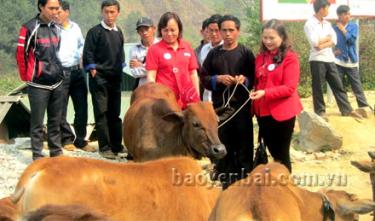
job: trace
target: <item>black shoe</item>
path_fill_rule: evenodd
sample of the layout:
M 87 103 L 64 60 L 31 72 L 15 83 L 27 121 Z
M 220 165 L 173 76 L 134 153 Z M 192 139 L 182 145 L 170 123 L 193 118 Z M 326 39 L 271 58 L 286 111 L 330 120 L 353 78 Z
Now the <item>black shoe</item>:
M 45 157 L 44 155 L 39 155 L 33 154 L 32 157 L 33 161 L 35 161 L 39 159 L 41 159 Z
M 61 150 L 57 152 L 51 152 L 50 150 L 50 157 L 56 157 L 64 155 L 63 154 L 63 153 Z
M 114 153 L 110 150 L 107 150 L 103 151 L 99 151 L 99 155 L 103 157 L 103 158 L 110 159 L 116 159 L 116 154 Z

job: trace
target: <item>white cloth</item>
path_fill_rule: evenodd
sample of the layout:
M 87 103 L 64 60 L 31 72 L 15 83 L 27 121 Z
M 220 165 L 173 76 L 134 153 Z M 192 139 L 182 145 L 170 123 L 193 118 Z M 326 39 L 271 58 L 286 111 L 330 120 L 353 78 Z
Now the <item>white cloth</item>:
M 202 65 L 208 54 L 214 47 L 211 43 L 209 43 L 205 44 L 201 49 L 200 56 L 198 59 L 199 59 L 199 63 Z M 222 45 L 223 43 L 223 41 L 222 41 L 216 46 Z
M 351 61 L 345 62 L 341 60 L 336 58 L 335 62 L 338 66 L 339 65 L 343 67 L 350 68 L 355 68 L 359 66 L 359 65 L 358 61 L 357 63 L 352 63 Z
M 215 48 L 211 43 L 207 43 L 201 48 L 199 60 L 200 63 L 203 67 L 203 63 L 207 56 L 210 51 L 214 48 Z M 204 89 L 202 99 L 203 97 L 203 101 L 208 101 L 212 102 L 212 91 L 207 89 Z M 216 46 L 222 45 L 223 43 L 223 41 L 222 41 Z
M 144 46 L 141 41 L 140 43 L 139 43 L 131 48 L 130 51 L 130 57 L 129 61 L 133 59 L 135 59 L 143 63 L 142 67 L 130 68 L 130 73 L 128 74 L 135 78 L 140 78 L 138 86 L 140 86 L 146 83 L 147 81 L 147 72 L 145 68 L 145 59 L 147 54 L 148 48 L 149 47 Z M 153 44 L 154 44 L 160 41 L 156 39 L 155 38 Z
M 61 62 L 63 67 L 69 67 L 80 64 L 80 60 L 81 58 L 84 45 L 84 39 L 81 30 L 77 24 L 71 21 L 69 21 L 69 25 L 67 28 L 61 27 L 60 28 L 61 39 L 59 53 L 58 51 L 58 56 Z
M 335 57 L 332 48 L 327 48 L 320 50 L 316 49 L 319 43 L 319 40 L 328 36 L 331 36 L 333 41 L 336 46 L 337 42 L 337 38 L 336 33 L 333 28 L 330 22 L 326 21 L 327 20 L 320 21 L 314 16 L 311 17 L 311 18 L 307 20 L 304 26 L 304 30 L 311 47 L 309 61 L 335 62 Z
M 114 27 L 109 27 L 104 21 L 103 19 L 101 22 L 102 27 L 110 31 L 115 30 L 113 31 L 118 31 L 117 25 L 115 24 L 114 23 Z

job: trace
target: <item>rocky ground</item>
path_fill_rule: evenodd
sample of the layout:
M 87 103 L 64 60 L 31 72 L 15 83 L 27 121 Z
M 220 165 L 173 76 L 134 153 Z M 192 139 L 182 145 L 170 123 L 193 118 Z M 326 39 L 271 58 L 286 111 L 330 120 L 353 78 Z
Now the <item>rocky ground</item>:
M 375 152 L 375 119 L 367 119 L 359 122 L 349 117 L 341 117 L 335 104 L 329 104 L 327 111 L 329 123 L 344 138 L 343 142 L 343 146 L 340 150 L 314 153 L 308 153 L 301 151 L 298 147 L 298 143 L 294 141 L 291 153 L 293 164 L 293 173 L 297 181 L 301 187 L 314 191 L 323 188 L 341 189 L 356 194 L 361 198 L 372 198 L 371 185 L 369 175 L 359 171 L 349 163 L 353 160 L 368 160 L 367 151 L 371 150 Z M 29 138 L 17 138 L 14 144 L 0 144 L 0 198 L 7 196 L 13 192 L 19 176 L 27 165 L 31 164 L 31 159 L 30 142 Z M 89 153 L 77 150 L 72 152 L 68 151 L 64 151 L 65 155 L 81 157 L 86 157 L 103 159 L 97 153 Z M 311 98 L 303 99 L 304 109 L 312 112 L 312 102 Z M 375 91 L 366 93 L 370 104 L 375 104 Z M 371 215 L 360 216 L 360 220 L 372 220 Z M 355 98 L 351 95 L 349 95 L 353 107 L 356 107 Z M 298 137 L 299 128 L 297 124 L 295 133 Z M 118 161 L 127 161 L 119 157 Z M 92 143 L 94 146 L 98 143 Z

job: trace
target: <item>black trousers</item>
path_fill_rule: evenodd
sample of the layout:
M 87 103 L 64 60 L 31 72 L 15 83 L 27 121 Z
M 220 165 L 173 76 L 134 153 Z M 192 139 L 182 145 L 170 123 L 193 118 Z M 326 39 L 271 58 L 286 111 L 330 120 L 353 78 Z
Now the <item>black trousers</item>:
M 335 63 L 331 62 L 310 61 L 310 65 L 312 77 L 312 88 L 313 96 L 314 112 L 317 114 L 325 113 L 325 104 L 323 96 L 323 87 L 326 81 L 327 81 L 332 90 L 337 104 L 342 115 L 347 115 L 353 110 L 348 100 L 348 98 L 342 82 L 339 76 Z
M 337 65 L 338 70 L 340 78 L 341 78 L 342 82 L 345 75 L 347 76 L 351 85 L 352 90 L 356 98 L 357 103 L 358 107 L 365 107 L 369 106 L 367 102 L 366 98 L 364 94 L 361 81 L 359 72 L 357 67 L 350 68 Z
M 90 92 L 92 96 L 92 100 L 96 125 L 96 130 L 98 138 L 99 147 L 99 151 L 104 151 L 111 150 L 116 153 L 121 151 L 123 147 L 121 143 L 122 141 L 122 122 L 120 117 L 121 103 L 121 83 L 122 77 L 119 73 L 119 75 L 104 76 L 103 74 L 97 72 L 97 74 L 94 78 L 89 74 L 89 82 Z
M 288 120 L 282 121 L 277 121 L 271 116 L 266 116 L 264 117 L 258 117 L 257 119 L 259 127 L 259 132 L 266 146 L 274 160 L 281 163 L 287 167 L 290 172 L 292 172 L 290 157 L 290 146 L 296 118 L 294 117 Z
M 61 127 L 62 145 L 73 143 L 76 147 L 81 148 L 87 145 L 87 141 L 85 139 L 87 132 L 88 109 L 87 102 L 88 89 L 87 88 L 87 82 L 85 77 L 85 73 L 80 69 L 75 70 L 71 71 L 66 69 L 64 71 L 65 78 L 63 83 L 64 95 L 64 100 Z M 75 113 L 74 118 L 74 128 L 75 136 L 66 118 L 67 116 L 67 111 L 69 96 L 71 97 Z
M 58 87 L 52 90 L 44 89 L 36 87 L 30 86 L 28 88 L 28 95 L 30 106 L 31 113 L 30 130 L 31 144 L 33 159 L 36 159 L 43 156 L 42 152 L 43 146 L 43 132 L 44 126 L 43 124 L 44 116 L 47 109 L 47 138 L 50 156 L 56 156 L 62 154 L 61 143 L 60 125 L 61 121 L 63 100 L 63 88 L 61 84 Z
M 245 107 L 231 120 L 223 126 L 219 128 L 219 137 L 221 141 L 225 146 L 227 150 L 227 155 L 223 158 L 215 162 L 215 172 L 214 179 L 221 181 L 224 190 L 231 184 L 240 179 L 245 178 L 248 174 L 253 168 L 253 125 L 249 107 Z

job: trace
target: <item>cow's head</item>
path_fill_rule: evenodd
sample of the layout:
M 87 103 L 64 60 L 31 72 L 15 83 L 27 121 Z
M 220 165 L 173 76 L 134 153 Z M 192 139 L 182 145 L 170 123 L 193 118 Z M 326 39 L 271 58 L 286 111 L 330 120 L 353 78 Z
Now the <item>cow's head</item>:
M 183 141 L 189 149 L 191 155 L 197 158 L 202 156 L 206 156 L 210 158 L 219 159 L 226 155 L 226 151 L 225 147 L 221 142 L 218 136 L 218 128 L 217 117 L 214 111 L 212 104 L 209 102 L 200 102 L 198 103 L 190 104 L 184 111 L 180 112 L 176 112 L 170 113 L 163 117 L 164 119 L 168 118 L 172 118 L 176 119 L 183 124 L 182 127 L 182 137 Z
M 327 196 L 329 201 L 333 204 L 333 207 L 335 214 L 336 221 L 349 221 L 358 220 L 358 214 L 365 214 L 371 212 L 375 210 L 375 202 L 370 200 L 360 199 L 354 194 L 350 194 L 344 191 L 328 190 L 330 191 L 325 192 L 326 196 Z

